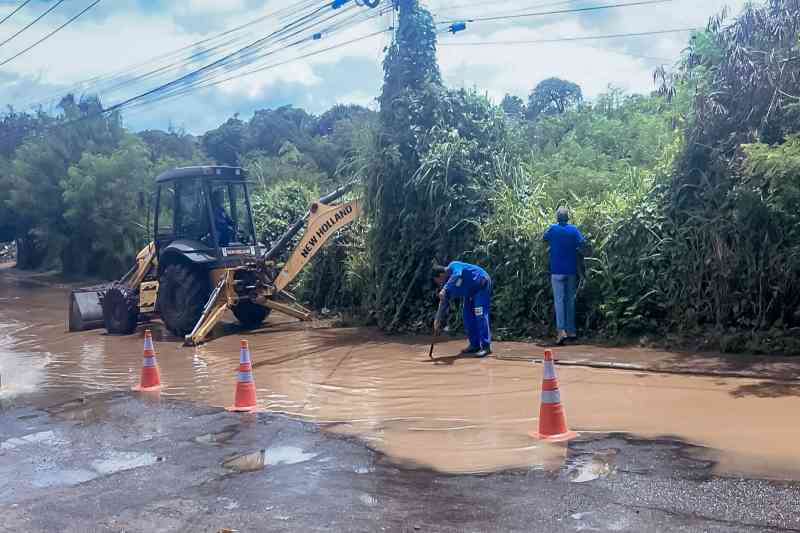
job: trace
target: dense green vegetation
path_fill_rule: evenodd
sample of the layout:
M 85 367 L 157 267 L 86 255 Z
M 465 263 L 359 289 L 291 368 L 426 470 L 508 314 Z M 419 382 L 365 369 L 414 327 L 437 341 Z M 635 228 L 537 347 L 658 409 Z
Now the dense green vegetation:
M 433 263 L 461 259 L 482 263 L 496 279 L 492 321 L 500 337 L 541 336 L 551 330 L 552 310 L 546 253 L 541 237 L 559 205 L 566 204 L 591 243 L 579 292 L 579 320 L 584 333 L 617 338 L 679 336 L 727 351 L 800 352 L 800 308 L 800 59 L 797 2 L 778 0 L 748 7 L 737 19 L 716 18 L 693 37 L 673 70 L 655 72 L 656 92 L 644 95 L 627 94 L 613 87 L 589 101 L 572 81 L 551 78 L 532 88 L 527 100 L 510 94 L 497 104 L 476 91 L 452 90 L 443 85 L 436 61 L 436 38 L 430 15 L 413 0 L 400 2 L 398 33 L 384 60 L 384 84 L 378 113 L 356 106 L 337 106 L 317 117 L 293 107 L 259 110 L 247 122 L 236 116 L 198 138 L 179 132 L 146 131 L 134 134 L 121 128 L 119 116 L 97 117 L 98 100 L 64 98 L 59 116 L 6 112 L 0 123 L 0 240 L 18 239 L 22 268 L 60 268 L 67 273 L 112 276 L 124 271 L 135 250 L 147 240 L 152 177 L 162 169 L 183 164 L 212 162 L 243 165 L 257 184 L 253 203 L 259 233 L 266 242 L 274 240 L 313 198 L 345 181 L 358 180 L 367 202 L 367 216 L 332 240 L 299 282 L 302 297 L 317 308 L 338 308 L 389 330 L 428 330 L 434 306 L 428 273 Z

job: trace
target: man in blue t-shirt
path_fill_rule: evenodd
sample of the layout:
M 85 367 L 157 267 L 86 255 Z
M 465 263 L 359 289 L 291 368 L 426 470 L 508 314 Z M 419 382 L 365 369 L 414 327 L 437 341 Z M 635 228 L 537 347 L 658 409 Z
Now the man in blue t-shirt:
M 492 285 L 491 279 L 487 272 L 479 266 L 463 262 L 453 261 L 446 267 L 436 265 L 433 269 L 433 279 L 442 288 L 439 293 L 440 302 L 434 325 L 434 334 L 438 335 L 446 322 L 449 309 L 449 301 L 454 298 L 463 298 L 463 316 L 464 326 L 469 339 L 469 346 L 462 351 L 462 355 L 467 355 L 477 357 L 487 357 L 491 352 L 491 337 L 489 319 L 489 313 Z
M 561 345 L 568 339 L 573 339 L 577 337 L 575 321 L 575 305 L 578 269 L 578 256 L 579 252 L 585 244 L 585 239 L 576 226 L 568 223 L 569 219 L 569 214 L 566 207 L 559 207 L 556 213 L 557 223 L 550 226 L 545 232 L 543 238 L 549 245 L 550 269 L 554 300 L 557 326 L 557 344 Z

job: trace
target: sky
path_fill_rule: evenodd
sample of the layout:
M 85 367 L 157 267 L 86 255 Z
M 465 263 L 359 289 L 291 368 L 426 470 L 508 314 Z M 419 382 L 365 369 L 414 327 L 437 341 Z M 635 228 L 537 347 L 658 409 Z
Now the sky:
M 134 130 L 175 128 L 199 135 L 237 114 L 246 120 L 255 110 L 292 104 L 318 115 L 336 103 L 353 103 L 375 108 L 382 78 L 381 63 L 385 48 L 391 43 L 391 30 L 368 37 L 394 25 L 392 10 L 378 11 L 390 1 L 382 0 L 375 10 L 351 0 L 336 13 L 322 0 L 102 0 L 97 6 L 41 44 L 0 67 L 0 102 L 22 111 L 39 104 L 50 110 L 64 92 L 98 93 L 105 107 L 112 106 L 207 65 L 292 23 L 300 25 L 285 31 L 283 39 L 268 38 L 258 50 L 233 56 L 227 64 L 203 71 L 217 84 L 123 110 L 125 125 Z M 579 37 L 704 27 L 710 17 L 726 7 L 735 16 L 746 0 L 670 0 L 663 3 L 521 17 L 525 14 L 566 10 L 633 2 L 637 0 L 423 0 L 423 5 L 432 12 L 439 28 L 438 57 L 444 80 L 452 88 L 476 88 L 498 102 L 507 92 L 525 99 L 537 82 L 555 76 L 578 83 L 589 100 L 612 85 L 633 93 L 653 90 L 652 73 L 660 65 L 672 66 L 690 38 L 687 32 L 601 40 L 511 44 L 507 42 Z M 0 47 L 0 63 L 14 56 L 91 4 L 93 0 L 64 0 L 56 9 Z M 0 25 L 0 42 L 5 41 L 55 4 L 57 0 L 33 0 Z M 0 0 L 0 21 L 21 4 L 21 0 Z M 447 32 L 450 21 L 467 21 L 466 30 L 453 35 Z M 254 21 L 246 28 L 218 37 L 220 33 Z M 300 19 L 314 9 L 320 8 L 313 18 Z M 496 20 L 480 19 L 499 16 L 507 17 Z

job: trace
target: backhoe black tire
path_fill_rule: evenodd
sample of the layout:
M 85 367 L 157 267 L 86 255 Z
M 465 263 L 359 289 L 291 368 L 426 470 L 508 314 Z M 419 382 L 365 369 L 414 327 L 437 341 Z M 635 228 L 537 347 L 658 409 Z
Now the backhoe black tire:
M 242 301 L 232 308 L 233 313 L 244 329 L 255 329 L 261 326 L 265 319 L 269 316 L 271 309 L 266 308 L 249 301 Z
M 166 267 L 160 279 L 158 298 L 158 307 L 161 318 L 169 330 L 176 336 L 183 337 L 192 331 L 200 318 L 212 291 L 208 272 L 204 269 L 185 264 L 177 263 Z
M 114 335 L 128 335 L 133 333 L 136 329 L 138 321 L 139 309 L 139 295 L 138 290 L 133 289 L 122 283 L 115 283 L 104 292 L 101 300 L 104 325 L 107 333 Z

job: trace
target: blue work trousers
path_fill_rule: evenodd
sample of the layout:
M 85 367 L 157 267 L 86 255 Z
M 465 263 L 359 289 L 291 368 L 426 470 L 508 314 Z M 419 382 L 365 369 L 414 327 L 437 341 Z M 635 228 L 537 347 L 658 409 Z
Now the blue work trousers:
M 577 275 L 568 275 L 552 274 L 551 279 L 554 299 L 557 329 L 560 331 L 566 331 L 569 336 L 576 336 L 575 313 L 575 306 L 577 282 Z
M 475 294 L 464 299 L 463 310 L 463 320 L 465 329 L 469 339 L 470 346 L 477 348 L 489 348 L 491 343 L 491 339 L 489 315 L 491 296 L 491 283 L 488 283 L 486 287 L 482 288 Z

